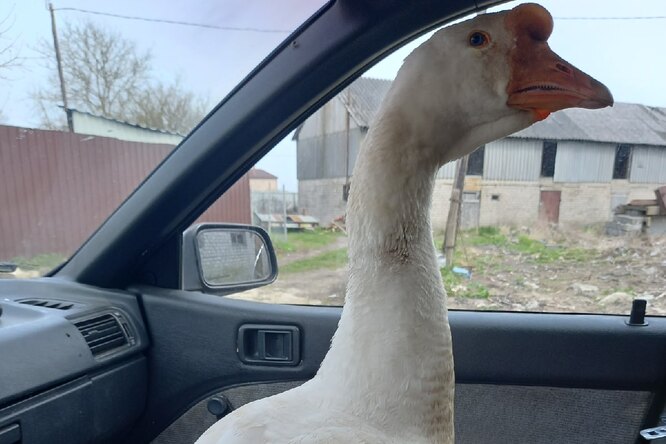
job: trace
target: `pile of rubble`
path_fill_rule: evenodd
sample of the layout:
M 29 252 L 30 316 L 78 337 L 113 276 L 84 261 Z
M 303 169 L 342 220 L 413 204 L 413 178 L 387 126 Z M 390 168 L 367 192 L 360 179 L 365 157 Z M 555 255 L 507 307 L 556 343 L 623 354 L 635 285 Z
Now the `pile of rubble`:
M 621 205 L 616 208 L 613 221 L 609 222 L 606 227 L 606 234 L 613 236 L 634 235 L 645 234 L 652 236 L 661 236 L 666 235 L 666 185 L 655 190 L 656 199 L 652 200 L 633 200 L 625 205 Z

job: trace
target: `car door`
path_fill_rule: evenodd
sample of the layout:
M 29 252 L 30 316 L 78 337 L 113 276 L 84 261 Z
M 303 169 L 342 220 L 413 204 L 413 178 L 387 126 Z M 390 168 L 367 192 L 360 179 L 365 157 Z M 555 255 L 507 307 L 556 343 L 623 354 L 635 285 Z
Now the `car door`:
M 457 435 L 459 442 L 481 443 L 518 442 L 640 442 L 639 429 L 657 425 L 662 406 L 664 324 L 660 318 L 650 318 L 648 327 L 628 325 L 628 316 L 461 311 L 453 311 L 450 316 L 454 338 L 457 381 Z M 312 377 L 326 351 L 340 315 L 340 309 L 335 307 L 270 305 L 196 295 L 201 306 L 193 305 L 193 296 L 175 291 L 153 294 L 155 289 L 140 287 L 142 298 L 151 329 L 163 329 L 162 344 L 175 354 L 187 342 L 190 351 L 180 361 L 165 351 L 159 357 L 157 345 L 153 358 L 162 364 L 154 368 L 162 377 L 169 396 L 155 401 L 154 413 L 165 414 L 165 406 L 182 405 L 189 401 L 189 409 L 181 409 L 161 418 L 162 422 L 154 430 L 169 424 L 155 442 L 174 442 L 185 437 L 194 438 L 217 418 L 209 410 L 220 412 L 220 404 L 227 404 L 229 411 L 247 402 L 289 389 Z M 238 341 L 243 337 L 245 327 L 281 331 L 296 327 L 300 333 L 301 364 L 294 366 L 278 366 L 265 362 L 245 363 Z M 400 12 L 400 20 L 378 5 L 374 8 L 338 3 L 323 13 L 308 29 L 326 28 L 327 20 L 339 13 L 377 16 L 382 10 L 389 14 L 377 23 L 378 34 L 389 23 L 406 23 L 415 18 L 407 11 Z M 357 36 L 349 49 L 349 56 L 372 42 Z M 190 312 L 197 325 L 187 324 L 181 312 Z M 351 59 L 350 64 L 363 65 L 363 59 Z M 194 356 L 199 364 L 194 369 L 189 361 Z M 645 350 L 658 350 L 646 359 Z M 303 40 L 295 39 L 296 44 L 308 46 Z M 320 105 L 330 94 L 316 101 Z M 628 303 L 623 309 L 626 314 L 631 307 Z
M 407 5 L 400 2 L 331 1 L 295 32 L 231 92 L 63 266 L 44 279 L 0 284 L 0 296 L 12 300 L 50 296 L 85 304 L 98 299 L 101 306 L 119 310 L 132 329 L 138 345 L 127 354 L 94 363 L 95 372 L 86 367 L 64 369 L 65 378 L 45 380 L 0 405 L 0 436 L 14 442 L 50 442 L 55 436 L 81 441 L 191 443 L 214 421 L 247 402 L 287 390 L 313 377 L 326 353 L 341 313 L 341 307 L 269 304 L 183 289 L 183 266 L 191 266 L 195 257 L 187 254 L 182 233 L 270 149 L 380 58 L 425 30 L 475 11 L 488 2 L 459 1 L 453 2 L 425 1 Z M 648 316 L 644 322 L 628 322 L 629 303 L 620 315 L 528 312 L 453 310 L 450 314 L 456 366 L 456 437 L 460 443 L 640 443 L 639 430 L 658 425 L 664 402 L 666 321 L 660 316 Z M 48 394 L 47 410 L 24 409 L 20 403 Z M 16 362 L 34 358 L 12 345 Z M 93 418 L 99 426 L 95 434 L 82 424 Z M 62 336 L 76 333 L 69 324 L 61 324 Z M 40 423 L 37 419 L 44 413 L 57 420 Z M 7 367 L 0 367 L 18 381 L 22 377 Z M 34 341 L 48 345 L 48 333 Z M 9 337 L 1 323 L 0 340 Z M 40 428 L 39 434 L 30 435 L 28 427 Z M 15 302 L 2 303 L 14 310 Z M 105 416 L 105 410 L 122 413 Z

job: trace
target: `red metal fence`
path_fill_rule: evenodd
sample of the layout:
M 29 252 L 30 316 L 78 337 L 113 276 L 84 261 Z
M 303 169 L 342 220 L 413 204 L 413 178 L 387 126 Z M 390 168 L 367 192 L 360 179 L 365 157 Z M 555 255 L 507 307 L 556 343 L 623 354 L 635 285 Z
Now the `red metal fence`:
M 90 235 L 174 147 L 169 145 L 131 142 L 108 138 L 55 131 L 37 130 L 5 126 L 0 126 L 0 261 L 12 259 L 19 256 L 28 257 L 46 253 L 70 254 Z M 249 179 L 246 175 L 240 180 L 203 214 L 200 220 L 224 222 L 251 223 Z

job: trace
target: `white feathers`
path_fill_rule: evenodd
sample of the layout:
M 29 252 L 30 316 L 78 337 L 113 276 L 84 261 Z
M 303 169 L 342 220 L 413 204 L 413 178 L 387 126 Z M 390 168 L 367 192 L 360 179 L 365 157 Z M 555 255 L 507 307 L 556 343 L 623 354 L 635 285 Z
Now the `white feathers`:
M 453 443 L 454 365 L 444 290 L 436 261 L 429 218 L 429 209 L 435 173 L 442 163 L 472 151 L 477 146 L 531 124 L 527 115 L 507 108 L 505 91 L 496 85 L 508 83 L 507 50 L 514 42 L 503 26 L 503 14 L 489 14 L 440 31 L 407 58 L 364 141 L 354 172 L 348 210 L 350 268 L 346 301 L 336 335 L 316 377 L 299 388 L 246 405 L 212 426 L 197 442 L 203 444 L 314 443 Z M 465 47 L 469 30 L 482 26 L 494 35 L 493 47 L 482 57 Z

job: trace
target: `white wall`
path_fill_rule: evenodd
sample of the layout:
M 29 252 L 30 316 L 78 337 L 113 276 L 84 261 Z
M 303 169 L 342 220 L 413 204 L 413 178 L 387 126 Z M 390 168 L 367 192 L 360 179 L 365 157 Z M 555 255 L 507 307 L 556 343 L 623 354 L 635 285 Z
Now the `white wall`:
M 160 132 L 156 130 L 142 128 L 128 124 L 90 115 L 85 113 L 72 112 L 74 132 L 80 134 L 84 134 L 115 138 L 121 140 L 149 143 L 156 143 L 172 145 L 177 145 L 182 141 L 183 136 Z

